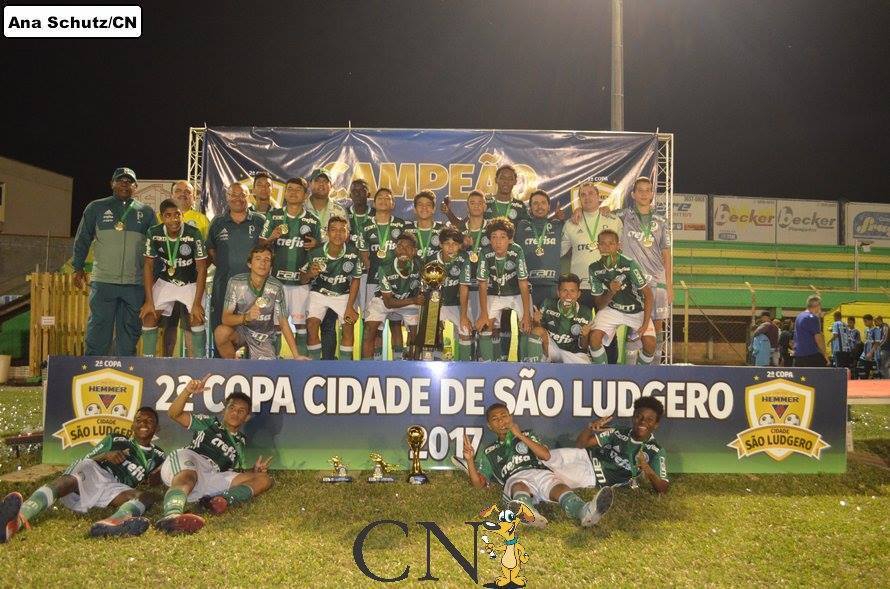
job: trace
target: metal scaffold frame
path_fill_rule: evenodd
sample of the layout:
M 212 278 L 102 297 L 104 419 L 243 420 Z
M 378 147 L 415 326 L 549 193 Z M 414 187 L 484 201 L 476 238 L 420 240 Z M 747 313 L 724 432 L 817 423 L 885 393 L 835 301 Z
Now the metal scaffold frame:
M 665 201 L 665 213 L 669 232 L 673 230 L 673 213 L 674 137 L 672 133 L 665 133 L 657 132 L 658 144 L 656 190 L 656 194 L 663 194 Z M 665 322 L 664 344 L 662 358 L 662 363 L 673 364 L 673 314 L 672 310 Z M 673 245 L 671 251 L 671 266 L 673 269 Z M 673 301 L 668 301 L 668 305 L 672 308 Z
M 203 170 L 203 149 L 206 126 L 202 127 L 190 127 L 189 132 L 189 148 L 186 178 L 190 181 L 200 196 L 200 209 L 203 211 L 206 207 L 206 195 L 202 194 Z

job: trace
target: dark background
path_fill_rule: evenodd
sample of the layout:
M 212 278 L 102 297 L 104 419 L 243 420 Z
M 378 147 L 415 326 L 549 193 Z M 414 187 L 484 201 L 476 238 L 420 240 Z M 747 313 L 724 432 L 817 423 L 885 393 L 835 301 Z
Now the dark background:
M 141 39 L 0 39 L 0 65 L 4 81 L 0 154 L 74 177 L 73 224 L 88 201 L 109 194 L 108 181 L 114 167 L 128 164 L 143 178 L 182 177 L 186 171 L 188 128 L 205 124 L 245 126 L 346 126 L 391 127 L 555 129 L 603 130 L 610 127 L 610 1 L 388 1 L 364 2 L 143 2 L 143 33 Z M 630 131 L 666 131 L 675 133 L 675 192 L 874 201 L 888 201 L 885 180 L 890 113 L 890 1 L 803 0 L 625 0 L 625 128 Z

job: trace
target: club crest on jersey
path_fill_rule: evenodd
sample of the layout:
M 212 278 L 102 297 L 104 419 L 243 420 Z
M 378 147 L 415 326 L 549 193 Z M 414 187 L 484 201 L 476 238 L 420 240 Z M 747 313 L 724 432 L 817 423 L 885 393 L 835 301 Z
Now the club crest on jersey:
M 392 237 L 394 238 L 398 237 L 401 233 L 401 230 L 397 227 L 396 227 L 392 229 Z
M 517 213 L 515 209 L 511 208 L 508 212 L 507 215 L 509 219 L 514 220 L 516 219 L 517 215 Z
M 520 442 L 516 444 L 515 449 L 518 454 L 524 454 L 522 455 L 528 454 L 529 450 L 528 446 L 523 442 Z
M 72 407 L 75 418 L 63 423 L 61 429 L 52 435 L 62 440 L 62 449 L 88 443 L 95 445 L 110 433 L 130 437 L 133 420 L 142 398 L 143 382 L 142 378 L 113 369 L 103 369 L 74 377 L 72 381 Z
M 809 429 L 813 416 L 815 404 L 815 389 L 786 379 L 775 379 L 770 381 L 746 387 L 745 392 L 746 417 L 750 427 L 737 435 L 727 446 L 737 450 L 739 459 L 762 452 L 779 462 L 795 452 L 819 460 L 822 450 L 830 447 L 818 433 Z
M 508 260 L 505 264 L 505 266 L 504 266 L 507 271 L 510 271 L 514 269 L 515 268 L 515 264 L 512 261 Z
M 575 323 L 571 326 L 570 331 L 573 336 L 579 336 L 581 331 L 581 327 L 579 324 Z
M 183 243 L 180 247 L 180 252 L 183 256 L 187 256 L 191 254 L 192 252 L 191 245 L 190 247 L 187 243 Z
M 343 272 L 348 273 L 352 271 L 354 267 L 354 266 L 353 262 L 349 261 L 345 261 L 342 266 L 342 268 Z
M 449 271 L 452 276 L 459 276 L 461 272 L 460 268 L 455 265 L 451 267 L 450 271 Z

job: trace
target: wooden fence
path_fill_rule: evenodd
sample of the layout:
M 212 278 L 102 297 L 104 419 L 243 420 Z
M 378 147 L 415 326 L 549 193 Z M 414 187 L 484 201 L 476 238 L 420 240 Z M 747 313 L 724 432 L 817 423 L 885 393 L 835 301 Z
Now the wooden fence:
M 87 319 L 89 314 L 88 301 L 88 287 L 80 288 L 75 287 L 73 274 L 47 273 L 32 273 L 26 277 L 31 285 L 31 301 L 29 352 L 29 365 L 31 376 L 36 377 L 41 374 L 41 367 L 50 355 L 83 355 L 85 350 L 85 338 Z

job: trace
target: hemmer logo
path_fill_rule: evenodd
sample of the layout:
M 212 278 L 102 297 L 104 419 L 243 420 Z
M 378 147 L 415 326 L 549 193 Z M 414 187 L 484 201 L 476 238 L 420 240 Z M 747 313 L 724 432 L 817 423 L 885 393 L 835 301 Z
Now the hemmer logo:
M 75 419 L 62 423 L 62 428 L 52 435 L 62 440 L 62 449 L 86 443 L 96 444 L 107 435 L 114 434 L 129 436 L 132 428 L 132 423 L 142 398 L 143 379 L 126 373 L 111 369 L 105 369 L 73 377 L 72 382 L 72 403 Z

